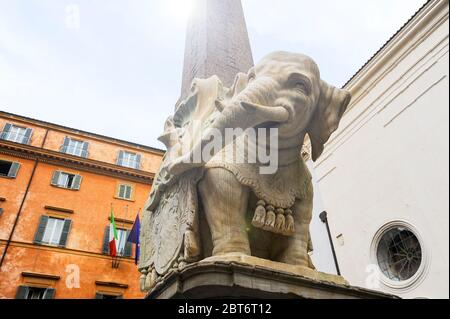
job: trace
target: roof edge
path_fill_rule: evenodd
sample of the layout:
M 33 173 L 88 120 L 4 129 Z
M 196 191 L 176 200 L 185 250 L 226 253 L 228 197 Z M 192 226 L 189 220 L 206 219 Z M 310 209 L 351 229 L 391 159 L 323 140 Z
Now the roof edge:
M 121 144 L 127 144 L 131 146 L 149 151 L 163 154 L 167 151 L 146 145 L 119 139 L 104 135 L 87 131 L 76 129 L 74 128 L 37 119 L 0 110 L 0 116 L 12 118 L 16 118 L 20 119 L 24 121 L 33 122 L 38 125 L 47 126 L 52 126 L 57 129 L 72 131 L 75 134 L 85 135 L 100 139 L 105 139 L 111 142 Z

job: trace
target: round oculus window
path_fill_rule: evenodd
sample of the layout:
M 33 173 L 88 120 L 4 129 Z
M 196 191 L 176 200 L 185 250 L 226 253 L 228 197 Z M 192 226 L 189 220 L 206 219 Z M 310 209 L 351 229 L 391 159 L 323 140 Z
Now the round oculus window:
M 418 271 L 422 262 L 422 248 L 418 239 L 414 233 L 404 227 L 395 227 L 386 231 L 380 238 L 377 248 L 376 253 L 378 264 L 382 273 L 391 280 L 399 282 L 407 280 L 413 277 Z

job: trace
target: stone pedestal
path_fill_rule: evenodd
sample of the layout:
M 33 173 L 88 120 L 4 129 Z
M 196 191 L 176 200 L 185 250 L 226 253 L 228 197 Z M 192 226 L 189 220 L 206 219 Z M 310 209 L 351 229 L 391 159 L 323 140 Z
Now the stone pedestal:
M 225 258 L 210 258 L 198 263 L 192 264 L 180 270 L 173 271 L 163 278 L 147 296 L 148 299 L 237 299 L 241 298 L 262 299 L 397 299 L 398 297 L 375 291 L 349 286 L 342 277 L 318 272 L 312 270 L 268 261 L 253 257 L 227 257 Z

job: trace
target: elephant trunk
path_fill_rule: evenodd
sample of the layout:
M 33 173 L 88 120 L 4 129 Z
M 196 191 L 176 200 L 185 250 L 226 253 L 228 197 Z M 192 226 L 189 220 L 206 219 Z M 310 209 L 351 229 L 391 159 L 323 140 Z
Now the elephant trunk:
M 264 81 L 260 81 L 248 87 L 242 92 L 231 100 L 226 103 L 216 100 L 216 107 L 220 112 L 214 119 L 210 126 L 202 132 L 200 141 L 196 144 L 190 152 L 169 166 L 169 171 L 171 174 L 178 175 L 191 168 L 204 166 L 207 159 L 201 158 L 200 162 L 196 156 L 196 162 L 193 162 L 194 154 L 202 154 L 203 147 L 211 142 L 211 137 L 219 135 L 223 137 L 225 136 L 225 130 L 238 128 L 244 130 L 267 123 L 280 123 L 287 122 L 291 115 L 288 109 L 282 106 L 268 106 L 276 100 L 272 95 L 274 90 L 273 85 L 269 80 Z M 222 147 L 225 147 L 225 138 L 222 138 Z M 212 151 L 217 152 L 216 147 Z
M 241 92 L 225 104 L 219 101 L 216 102 L 216 106 L 221 112 L 212 125 L 211 129 L 219 130 L 223 134 L 225 129 L 230 128 L 240 128 L 244 130 L 270 122 L 281 123 L 288 121 L 291 115 L 289 110 L 283 106 L 273 105 L 276 100 L 276 83 L 271 78 L 263 77 L 251 83 Z

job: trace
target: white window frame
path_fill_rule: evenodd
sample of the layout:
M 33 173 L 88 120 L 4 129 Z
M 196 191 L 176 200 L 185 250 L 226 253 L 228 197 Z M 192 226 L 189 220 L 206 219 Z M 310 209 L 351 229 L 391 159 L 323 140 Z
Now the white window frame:
M 8 133 L 7 134 L 5 139 L 12 142 L 18 143 L 22 143 L 26 133 L 27 128 L 15 125 L 11 125 L 11 127 Z
M 127 241 L 127 234 L 128 230 L 126 229 L 117 228 L 117 234 L 118 238 L 117 243 L 117 252 L 120 256 L 124 255 Z
M 80 140 L 72 139 L 70 138 L 66 149 L 66 153 L 70 155 L 78 156 L 82 156 L 84 144 L 85 142 Z
M 386 221 L 379 226 L 378 230 L 373 237 L 370 248 L 370 258 L 373 265 L 376 265 L 379 282 L 383 287 L 383 289 L 395 294 L 402 293 L 406 293 L 416 288 L 426 276 L 429 271 L 430 265 L 430 250 L 426 242 L 421 235 L 422 231 L 415 225 L 407 221 L 401 220 L 395 220 L 391 221 Z M 378 263 L 377 250 L 378 252 L 378 246 L 385 233 L 391 229 L 396 227 L 405 228 L 413 233 L 419 241 L 422 251 L 422 262 L 418 270 L 414 276 L 409 279 L 402 281 L 398 281 L 392 280 L 385 276 L 379 268 Z
M 66 173 L 64 172 L 60 172 L 60 174 L 58 180 L 57 186 L 64 188 L 70 189 L 72 188 L 75 177 L 75 174 Z M 70 180 L 70 176 L 72 176 L 72 179 Z M 70 181 L 70 185 L 69 186 L 69 181 Z
M 138 168 L 138 164 L 137 159 L 138 155 L 135 153 L 124 151 L 123 152 L 123 156 L 121 165 L 125 167 L 132 168 Z
M 128 200 L 132 200 L 133 196 L 133 192 L 134 188 L 133 186 L 128 184 L 124 184 L 120 183 L 118 186 L 118 192 L 117 197 L 120 199 Z M 129 191 L 129 197 L 126 197 L 127 193 L 128 189 Z M 121 195 L 122 193 L 122 187 L 123 189 L 123 196 Z
M 42 239 L 42 243 L 44 244 L 53 245 L 59 245 L 61 238 L 64 226 L 65 221 L 66 220 L 57 218 L 51 217 L 48 218 L 48 219 Z

